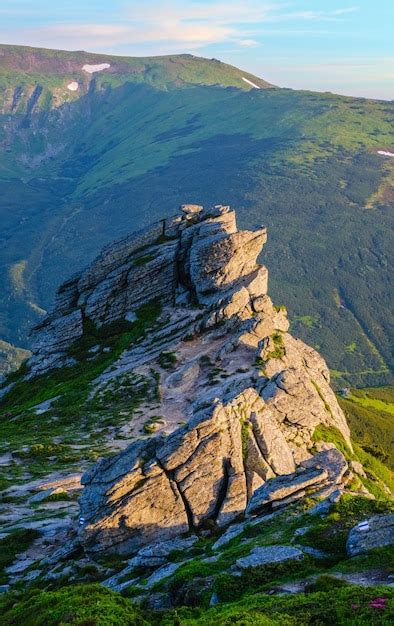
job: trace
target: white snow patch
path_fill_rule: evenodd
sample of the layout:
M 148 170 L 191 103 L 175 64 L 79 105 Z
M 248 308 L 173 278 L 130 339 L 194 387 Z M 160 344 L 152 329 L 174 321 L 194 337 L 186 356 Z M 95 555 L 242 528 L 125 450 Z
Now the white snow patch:
M 67 88 L 71 91 L 77 91 L 79 87 L 78 82 L 74 81 L 67 85 Z
M 111 64 L 107 63 L 103 63 L 99 64 L 93 65 L 87 64 L 83 65 L 81 69 L 91 74 L 104 70 L 109 68 Z
M 261 87 L 244 77 L 241 77 L 243 81 L 255 88 L 257 89 L 261 89 Z
M 394 157 L 394 153 L 388 151 L 380 150 L 376 153 L 383 156 Z

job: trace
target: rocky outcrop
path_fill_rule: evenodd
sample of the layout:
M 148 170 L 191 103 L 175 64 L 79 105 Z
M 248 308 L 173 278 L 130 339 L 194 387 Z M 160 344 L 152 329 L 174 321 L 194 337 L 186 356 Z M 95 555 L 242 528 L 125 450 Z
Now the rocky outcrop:
M 80 539 L 88 551 L 136 554 L 150 544 L 172 541 L 190 531 L 194 533 L 213 524 L 222 528 L 241 516 L 274 510 L 314 492 L 325 497 L 339 488 L 348 463 L 335 448 L 316 453 L 314 431 L 319 424 L 338 429 L 350 447 L 349 428 L 329 384 L 329 372 L 323 359 L 311 348 L 289 335 L 285 308 L 275 307 L 267 294 L 267 269 L 255 262 L 267 237 L 264 227 L 253 232 L 237 230 L 234 211 L 219 205 L 207 210 L 197 205 L 183 205 L 182 214 L 123 240 L 106 249 L 89 269 L 60 288 L 56 309 L 36 332 L 38 348 L 30 364 L 36 373 L 48 366 L 48 346 L 57 359 L 67 359 L 67 347 L 76 329 L 69 321 L 81 316 L 81 333 L 87 318 L 98 326 L 129 315 L 155 296 L 160 298 L 164 307 L 158 328 L 124 353 L 95 382 L 95 390 L 105 394 L 106 387 L 127 373 L 148 377 L 154 372 L 159 384 L 157 412 L 164 426 L 155 425 L 156 436 L 133 441 L 121 454 L 102 460 L 82 478 Z M 175 362 L 169 372 L 161 366 L 162 350 L 171 351 Z M 62 335 L 56 345 L 55 335 L 60 327 Z M 45 332 L 53 337 L 44 343 Z
M 266 239 L 266 228 L 255 231 L 237 231 L 235 213 L 227 207 L 217 206 L 207 211 L 196 205 L 182 205 L 182 214 L 156 223 L 107 247 L 88 268 L 64 283 L 59 289 L 53 311 L 32 332 L 33 355 L 29 363 L 32 377 L 54 367 L 62 367 L 75 363 L 67 352 L 73 342 L 82 336 L 87 321 L 99 327 L 119 319 L 126 319 L 143 304 L 156 298 L 168 305 L 192 303 L 215 307 L 215 314 L 208 322 L 213 325 L 221 319 L 237 315 L 244 318 L 250 317 L 255 298 L 260 297 L 267 292 L 267 269 L 256 264 L 256 259 Z

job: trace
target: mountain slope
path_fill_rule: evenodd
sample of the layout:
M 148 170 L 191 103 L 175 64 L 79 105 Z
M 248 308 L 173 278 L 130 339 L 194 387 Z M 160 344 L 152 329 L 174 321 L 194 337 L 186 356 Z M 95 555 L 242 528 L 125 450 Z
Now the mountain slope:
M 0 387 L 0 428 L 2 527 L 0 571 L 3 592 L 0 607 L 3 624 L 54 624 L 173 624 L 218 623 L 273 624 L 349 624 L 349 616 L 357 615 L 357 623 L 389 624 L 394 593 L 390 588 L 394 535 L 391 471 L 374 456 L 353 443 L 347 421 L 330 386 L 330 373 L 320 354 L 290 334 L 285 308 L 274 305 L 268 293 L 268 269 L 256 261 L 267 239 L 267 229 L 238 230 L 235 212 L 227 206 L 204 207 L 186 204 L 180 212 L 106 246 L 90 266 L 60 285 L 54 311 L 36 328 L 32 359 Z M 378 401 L 373 389 L 359 395 L 366 403 Z M 393 393 L 387 388 L 379 401 L 388 407 Z
M 1 79 L 6 96 L 2 104 L 0 170 L 0 215 L 3 249 L 0 256 L 6 298 L 0 312 L 0 337 L 24 344 L 28 328 L 51 303 L 57 283 L 89 262 L 104 244 L 172 211 L 173 206 L 186 199 L 212 205 L 225 199 L 238 207 L 242 227 L 263 223 L 270 227 L 272 246 L 282 251 L 271 264 L 272 290 L 277 300 L 287 302 L 295 333 L 311 343 L 318 344 L 332 367 L 337 381 L 376 384 L 389 380 L 393 359 L 389 346 L 394 322 L 389 313 L 391 248 L 388 234 L 392 224 L 390 181 L 393 175 L 393 160 L 376 152 L 392 149 L 392 103 L 281 89 L 253 89 L 242 77 L 263 88 L 269 84 L 223 64 L 186 55 L 153 59 L 130 59 L 2 46 Z M 110 68 L 91 74 L 81 70 L 82 65 L 109 62 Z M 66 85 L 78 81 L 78 90 L 71 92 Z

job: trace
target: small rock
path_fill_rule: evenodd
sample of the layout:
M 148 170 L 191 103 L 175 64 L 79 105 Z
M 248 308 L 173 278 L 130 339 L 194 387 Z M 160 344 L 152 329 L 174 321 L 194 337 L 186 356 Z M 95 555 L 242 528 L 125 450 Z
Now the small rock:
M 215 592 L 214 591 L 210 599 L 209 606 L 215 606 L 220 603 L 219 602 L 218 594 Z
M 215 551 L 220 549 L 224 546 L 228 544 L 231 540 L 242 533 L 246 527 L 248 522 L 244 523 L 235 524 L 231 525 L 221 537 L 213 544 L 212 549 Z
M 343 491 L 341 489 L 337 489 L 330 494 L 330 495 L 320 502 L 319 502 L 313 507 L 307 511 L 308 515 L 327 515 L 334 503 L 338 502 L 342 496 Z
M 294 535 L 295 537 L 302 536 L 308 532 L 309 528 L 310 527 L 300 527 L 295 530 Z
M 125 316 L 125 320 L 129 322 L 134 322 L 137 320 L 137 316 L 135 312 L 131 311 L 129 312 L 127 312 Z
M 306 554 L 316 559 L 325 559 L 329 557 L 330 556 L 327 552 L 308 546 L 303 546 L 299 545 L 301 546 L 295 546 L 298 548 L 305 554 Z
M 362 465 L 360 462 L 352 460 L 350 463 L 351 467 L 352 470 L 357 474 L 363 477 L 366 477 L 366 474 Z
M 171 563 L 162 567 L 155 572 L 149 577 L 145 587 L 149 589 L 155 584 L 160 581 L 172 575 L 184 562 L 180 562 L 178 563 Z
M 191 204 L 182 204 L 180 208 L 186 215 L 194 215 L 199 213 L 203 210 L 203 206 L 199 205 Z
M 141 601 L 144 600 L 144 608 L 151 610 L 159 610 L 168 609 L 172 608 L 171 599 L 168 593 L 159 592 L 155 592 L 150 594 L 147 596 L 141 596 Z M 136 600 L 133 598 L 133 602 Z

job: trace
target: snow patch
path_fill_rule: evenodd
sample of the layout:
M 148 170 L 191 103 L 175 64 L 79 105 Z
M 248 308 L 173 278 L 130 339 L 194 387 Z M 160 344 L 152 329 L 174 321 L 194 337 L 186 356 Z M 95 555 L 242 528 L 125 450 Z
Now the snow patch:
M 261 89 L 261 87 L 244 77 L 241 77 L 243 81 L 255 88 L 257 89 Z
M 78 82 L 74 81 L 67 85 L 68 90 L 73 91 L 73 92 L 78 90 L 79 87 Z
M 387 151 L 382 150 L 378 150 L 377 153 L 378 154 L 383 156 L 394 157 L 394 153 Z
M 94 65 L 86 64 L 82 66 L 82 70 L 83 70 L 90 74 L 104 70 L 109 68 L 111 64 L 107 63 L 103 63 Z

